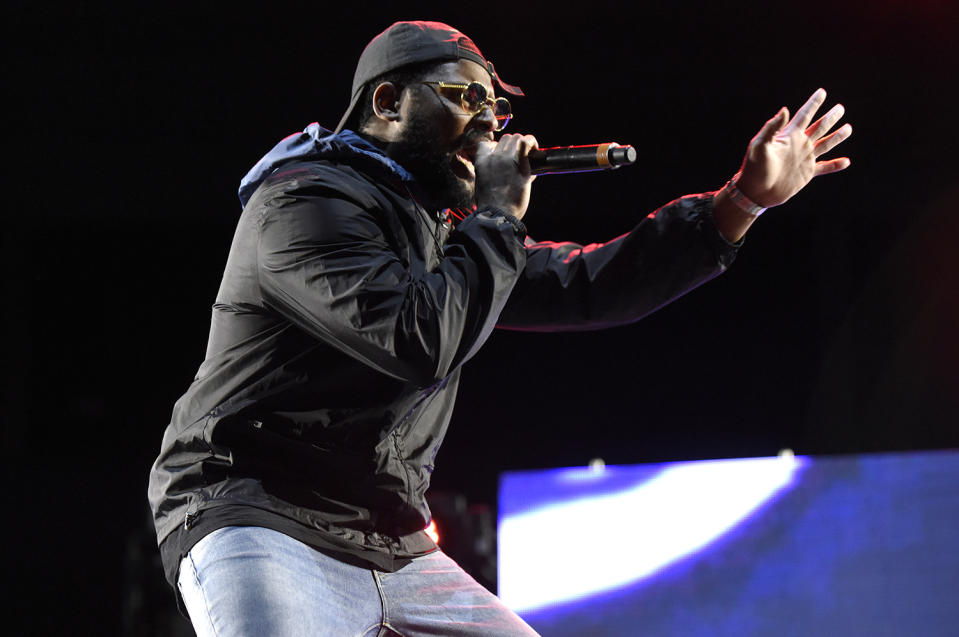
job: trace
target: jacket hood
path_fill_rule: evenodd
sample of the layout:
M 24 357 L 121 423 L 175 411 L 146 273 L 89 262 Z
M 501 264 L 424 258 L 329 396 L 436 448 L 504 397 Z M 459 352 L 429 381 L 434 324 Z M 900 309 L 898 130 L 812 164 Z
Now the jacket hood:
M 378 165 L 402 180 L 413 181 L 412 176 L 404 169 L 375 146 L 352 131 L 344 129 L 337 135 L 313 122 L 300 133 L 292 134 L 279 142 L 255 164 L 241 181 L 238 193 L 242 207 L 245 207 L 249 199 L 262 182 L 280 166 L 290 161 L 317 158 L 337 159 L 349 163 L 354 160 L 363 163 Z

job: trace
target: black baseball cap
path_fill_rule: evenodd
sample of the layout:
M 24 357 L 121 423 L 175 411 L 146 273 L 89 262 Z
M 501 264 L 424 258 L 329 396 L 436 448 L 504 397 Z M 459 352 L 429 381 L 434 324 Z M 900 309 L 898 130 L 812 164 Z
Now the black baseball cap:
M 502 90 L 516 96 L 525 95 L 520 88 L 506 83 L 498 76 L 492 63 L 487 60 L 470 38 L 451 26 L 435 21 L 406 21 L 395 23 L 371 40 L 360 56 L 353 79 L 351 101 L 334 132 L 340 132 L 356 107 L 365 85 L 380 75 L 408 65 L 430 61 L 454 60 L 463 59 L 470 60 L 487 69 L 491 77 Z

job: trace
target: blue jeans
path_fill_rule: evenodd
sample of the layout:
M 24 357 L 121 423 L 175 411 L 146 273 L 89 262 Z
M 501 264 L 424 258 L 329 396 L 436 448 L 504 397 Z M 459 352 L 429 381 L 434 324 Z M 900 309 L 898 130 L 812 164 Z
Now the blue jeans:
M 198 542 L 182 561 L 178 584 L 198 637 L 216 637 L 387 636 L 415 637 L 420 636 L 536 636 L 535 632 L 503 603 L 464 572 L 454 561 L 439 551 L 419 558 L 393 574 L 345 564 L 281 533 L 260 527 L 223 527 Z

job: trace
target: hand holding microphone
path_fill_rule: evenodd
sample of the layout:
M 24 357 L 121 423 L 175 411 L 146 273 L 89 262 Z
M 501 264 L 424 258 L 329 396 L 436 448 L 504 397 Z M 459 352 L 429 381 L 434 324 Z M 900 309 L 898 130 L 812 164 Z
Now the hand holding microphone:
M 476 145 L 475 159 L 476 173 L 475 192 L 475 201 L 478 206 L 493 206 L 511 214 L 519 219 L 523 217 L 529 204 L 531 184 L 533 177 L 524 159 L 538 148 L 536 139 L 531 135 L 507 134 L 501 137 L 499 141 L 481 141 Z
M 539 175 L 610 170 L 636 162 L 637 154 L 634 147 L 608 143 L 590 145 L 538 148 L 534 137 L 527 135 L 504 135 L 499 142 L 482 142 L 478 144 L 476 156 L 477 165 L 476 200 L 478 204 L 495 205 L 521 219 L 529 203 L 529 190 L 532 178 Z M 517 157 L 524 156 L 528 160 L 529 172 L 525 174 L 524 166 L 517 171 Z

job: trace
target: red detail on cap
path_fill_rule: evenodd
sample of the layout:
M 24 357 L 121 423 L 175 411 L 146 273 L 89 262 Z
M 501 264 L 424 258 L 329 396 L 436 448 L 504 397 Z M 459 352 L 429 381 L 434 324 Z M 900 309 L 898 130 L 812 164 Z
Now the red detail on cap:
M 472 40 L 457 30 L 450 27 L 442 23 L 431 21 L 417 21 L 412 23 L 417 27 L 424 31 L 430 30 L 446 32 L 447 36 L 444 42 L 456 42 L 459 47 L 475 53 L 481 57 L 483 57 L 481 52 Z
M 518 96 L 524 96 L 523 91 L 517 86 L 506 83 L 498 76 L 492 63 L 488 61 L 473 41 L 458 30 L 444 23 L 433 21 L 412 21 L 408 22 L 399 22 L 390 27 L 387 31 L 399 25 L 408 24 L 425 32 L 429 31 L 437 34 L 441 33 L 446 34 L 446 38 L 443 42 L 455 42 L 459 49 L 474 55 L 484 61 L 488 72 L 498 85 L 508 93 Z
M 461 36 L 457 41 L 457 42 L 460 47 L 471 51 L 482 57 L 482 54 L 478 48 L 472 40 L 465 36 Z

